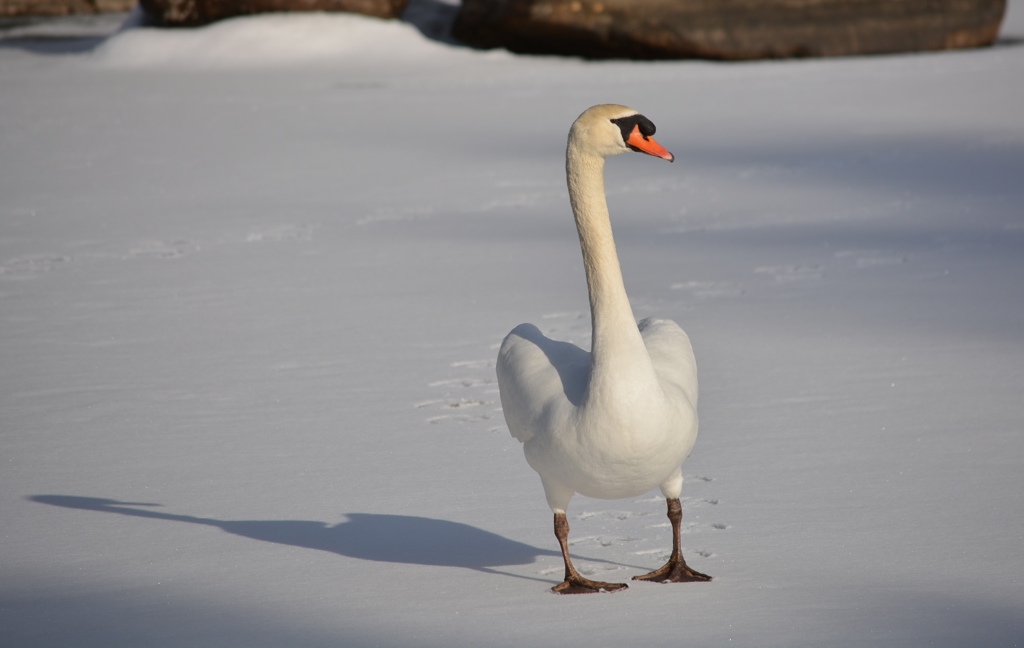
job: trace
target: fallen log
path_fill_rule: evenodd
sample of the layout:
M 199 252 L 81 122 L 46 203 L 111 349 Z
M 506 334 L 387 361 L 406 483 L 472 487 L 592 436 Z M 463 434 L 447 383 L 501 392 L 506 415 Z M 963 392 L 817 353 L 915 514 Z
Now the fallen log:
M 997 37 L 1007 0 L 464 0 L 453 30 L 455 37 L 472 46 L 484 48 L 502 47 L 521 53 L 574 55 L 591 58 L 663 59 L 696 58 L 731 60 L 858 55 L 966 48 L 990 45 Z

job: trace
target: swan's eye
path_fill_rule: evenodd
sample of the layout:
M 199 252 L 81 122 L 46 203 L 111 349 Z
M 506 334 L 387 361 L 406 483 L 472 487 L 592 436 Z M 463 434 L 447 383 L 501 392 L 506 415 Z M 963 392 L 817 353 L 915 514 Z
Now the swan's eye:
M 653 122 L 640 113 L 610 120 L 618 126 L 621 132 L 624 144 L 628 140 L 635 127 L 638 128 L 645 140 L 654 135 L 657 130 Z

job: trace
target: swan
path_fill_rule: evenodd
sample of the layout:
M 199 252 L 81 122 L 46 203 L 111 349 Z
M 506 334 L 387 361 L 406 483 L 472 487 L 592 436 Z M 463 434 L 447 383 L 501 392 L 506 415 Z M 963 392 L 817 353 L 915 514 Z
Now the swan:
M 539 474 L 548 504 L 554 514 L 554 529 L 565 564 L 565 580 L 551 589 L 560 594 L 572 594 L 624 590 L 628 585 L 587 580 L 575 569 L 569 556 L 566 510 L 574 493 L 607 500 L 639 496 L 658 485 L 667 502 L 673 537 L 672 555 L 664 567 L 633 579 L 660 582 L 710 581 L 711 577 L 688 568 L 680 548 L 682 464 L 694 445 L 698 431 L 696 362 L 688 336 L 674 321 L 648 318 L 637 324 L 627 297 L 612 234 L 604 187 L 604 158 L 635 150 L 673 162 L 675 157 L 652 138 L 656 128 L 648 118 L 627 106 L 606 104 L 589 108 L 576 119 L 569 132 L 566 155 L 566 172 L 570 201 L 580 239 L 591 311 L 592 341 L 590 353 L 572 344 L 547 338 L 532 324 L 520 324 L 504 338 L 495 364 L 503 413 L 512 436 L 522 443 L 527 462 Z

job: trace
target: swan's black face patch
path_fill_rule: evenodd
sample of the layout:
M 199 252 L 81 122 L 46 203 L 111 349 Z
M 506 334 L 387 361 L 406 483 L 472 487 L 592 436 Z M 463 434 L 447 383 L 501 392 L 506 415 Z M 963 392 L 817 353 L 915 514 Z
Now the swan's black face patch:
M 621 131 L 624 144 L 634 151 L 638 150 L 627 143 L 630 135 L 634 129 L 638 127 L 641 135 L 646 139 L 654 135 L 656 131 L 656 127 L 653 122 L 641 114 L 637 114 L 610 120 L 619 127 Z

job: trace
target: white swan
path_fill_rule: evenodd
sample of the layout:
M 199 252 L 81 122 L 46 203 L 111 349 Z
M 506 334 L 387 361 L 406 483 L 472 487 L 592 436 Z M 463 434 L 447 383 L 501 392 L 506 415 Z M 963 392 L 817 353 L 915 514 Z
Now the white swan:
M 635 497 L 658 485 L 668 502 L 668 515 L 673 527 L 673 553 L 665 567 L 634 579 L 666 582 L 707 581 L 710 577 L 687 568 L 680 547 L 682 463 L 697 438 L 697 377 L 695 360 L 688 336 L 671 320 L 646 319 L 637 325 L 627 297 L 613 239 L 604 189 L 604 159 L 634 150 L 672 161 L 674 157 L 653 139 L 655 124 L 632 108 L 618 105 L 597 105 L 580 114 L 569 132 L 566 157 L 567 183 L 582 250 L 592 316 L 592 349 L 590 353 L 572 344 L 548 339 L 533 324 L 518 325 L 502 342 L 496 368 L 504 417 L 513 436 L 523 443 L 527 461 L 540 475 L 565 563 L 565 580 L 552 590 L 568 594 L 626 589 L 626 584 L 597 582 L 583 578 L 572 565 L 567 546 L 569 527 L 564 513 L 574 493 L 605 499 Z

